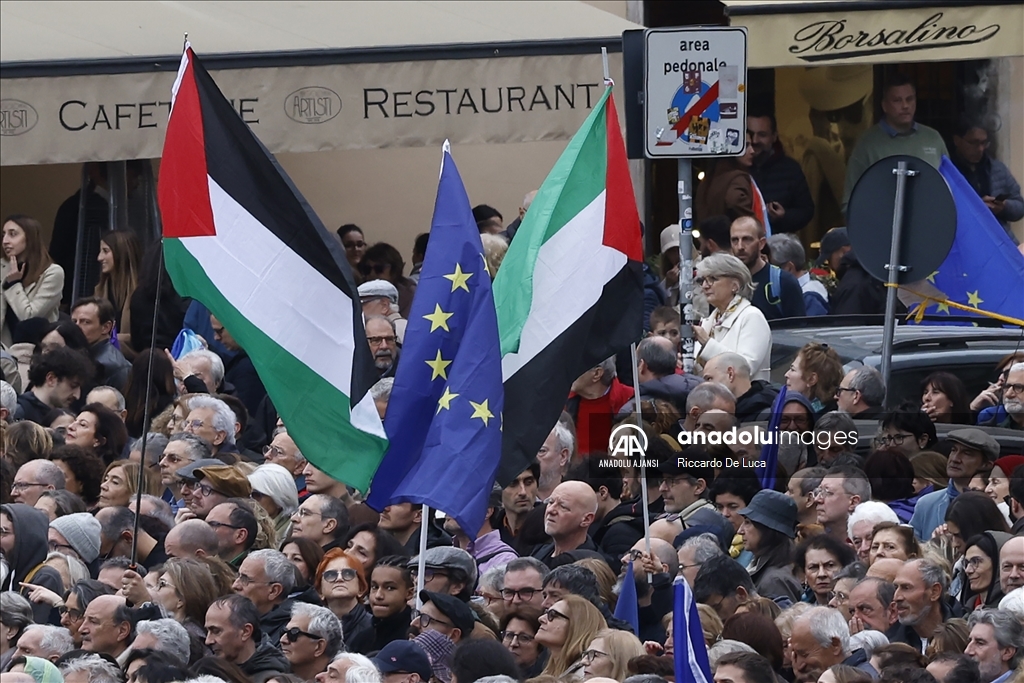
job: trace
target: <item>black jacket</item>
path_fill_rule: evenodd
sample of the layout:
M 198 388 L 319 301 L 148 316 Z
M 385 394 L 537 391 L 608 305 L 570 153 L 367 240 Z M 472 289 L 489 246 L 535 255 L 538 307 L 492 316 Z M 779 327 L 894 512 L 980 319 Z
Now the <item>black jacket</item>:
M 673 374 L 640 383 L 640 395 L 642 400 L 649 399 L 659 399 L 671 402 L 681 413 L 685 413 L 687 397 L 692 389 L 702 382 L 701 378 L 691 374 Z M 629 402 L 628 406 L 632 407 L 633 402 Z
M 20 584 L 23 582 L 48 588 L 59 595 L 63 595 L 63 582 L 57 570 L 44 564 L 48 551 L 47 537 L 49 525 L 49 520 L 45 513 L 27 505 L 19 503 L 0 505 L 1 510 L 11 519 L 15 540 L 13 549 L 6 557 L 10 572 L 6 582 L 2 589 L 17 592 L 27 598 L 31 589 L 22 588 Z M 60 616 L 56 609 L 43 602 L 32 602 L 33 619 L 35 623 L 56 625 L 60 623 Z
M 361 603 L 357 603 L 354 609 L 352 610 L 341 619 L 342 625 L 342 630 L 345 642 L 347 648 L 352 649 L 351 642 L 357 642 L 368 637 L 373 637 L 374 631 L 371 614 Z
M 428 524 L 427 549 L 440 546 L 453 546 L 453 538 L 432 522 Z M 420 527 L 417 527 L 412 535 L 405 544 L 404 547 L 411 557 L 419 554 L 420 536 Z
M 642 642 L 649 640 L 656 642 L 664 642 L 666 634 L 662 621 L 666 614 L 672 611 L 673 605 L 673 593 L 672 578 L 667 574 L 654 574 L 652 586 L 653 593 L 650 605 L 639 607 L 640 638 Z
M 800 165 L 797 161 L 786 156 L 779 145 L 763 163 L 752 166 L 749 172 L 761 193 L 766 204 L 773 202 L 779 202 L 785 210 L 784 217 L 770 219 L 773 234 L 797 232 L 806 226 L 813 216 L 815 207 L 805 176 Z
M 281 650 L 276 645 L 272 645 L 269 639 L 264 636 L 264 638 L 251 657 L 243 663 L 238 664 L 242 671 L 254 681 L 263 681 L 270 675 L 282 673 L 287 673 L 291 671 L 290 665 Z
M 290 619 L 292 607 L 295 601 L 291 599 L 286 599 L 260 618 L 260 627 L 261 631 L 266 637 L 268 641 L 276 647 L 279 643 L 281 637 Z
M 121 352 L 111 344 L 109 340 L 105 339 L 93 344 L 90 348 L 90 354 L 93 360 L 99 367 L 100 372 L 97 379 L 104 384 L 115 388 L 124 393 L 126 387 L 129 373 L 131 369 L 131 363 L 127 361 Z
M 27 391 L 19 395 L 17 400 L 22 412 L 22 419 L 42 425 L 43 419 L 53 408 L 41 400 L 32 391 Z
M 752 380 L 750 389 L 736 400 L 735 416 L 741 422 L 757 420 L 760 414 L 766 409 L 771 408 L 779 390 L 772 386 L 767 380 Z
M 886 286 L 869 274 L 858 261 L 852 249 L 842 257 L 837 273 L 838 283 L 829 301 L 831 315 L 885 314 Z M 897 300 L 897 312 L 906 312 L 905 307 Z
M 239 349 L 232 358 L 225 363 L 225 374 L 224 379 L 235 386 L 235 394 L 243 403 L 250 414 L 255 413 L 259 408 L 260 403 L 268 395 L 248 354 Z
M 597 523 L 590 526 L 588 532 L 599 551 L 606 556 L 616 558 L 623 556 L 640 539 L 644 537 L 644 521 L 640 512 L 642 508 L 642 502 L 638 499 L 620 504 L 611 510 Z
M 909 645 L 919 652 L 921 651 L 921 638 L 915 630 L 913 626 L 905 625 L 897 621 L 889 630 L 886 634 L 890 643 L 904 643 Z M 943 622 L 947 621 L 952 618 L 959 618 L 964 616 L 962 608 L 957 602 L 946 596 L 940 604 Z
M 554 554 L 554 543 L 550 542 L 542 545 L 536 548 L 531 556 L 539 560 L 552 569 L 557 567 L 564 563 L 559 561 Z M 581 545 L 577 546 L 574 550 L 590 551 L 600 554 L 608 563 L 608 558 L 605 558 L 592 539 L 588 536 Z
M 392 641 L 399 640 L 406 640 L 410 626 L 412 609 L 406 606 L 401 612 L 386 618 L 371 617 L 371 629 L 360 631 L 352 640 L 346 639 L 346 649 L 351 652 L 356 652 L 366 655 L 376 652 Z

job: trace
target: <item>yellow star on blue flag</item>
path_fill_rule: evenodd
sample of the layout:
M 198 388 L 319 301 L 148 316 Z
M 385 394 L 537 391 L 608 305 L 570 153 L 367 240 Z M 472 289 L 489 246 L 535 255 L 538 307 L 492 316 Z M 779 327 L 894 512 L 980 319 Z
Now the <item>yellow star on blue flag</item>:
M 451 515 L 464 530 L 481 528 L 501 455 L 501 420 L 504 398 L 497 319 L 490 278 L 484 275 L 480 265 L 484 260 L 483 246 L 462 181 L 446 147 L 429 240 L 411 310 L 384 424 L 390 447 L 373 480 L 366 503 L 377 510 L 396 502 L 420 503 Z

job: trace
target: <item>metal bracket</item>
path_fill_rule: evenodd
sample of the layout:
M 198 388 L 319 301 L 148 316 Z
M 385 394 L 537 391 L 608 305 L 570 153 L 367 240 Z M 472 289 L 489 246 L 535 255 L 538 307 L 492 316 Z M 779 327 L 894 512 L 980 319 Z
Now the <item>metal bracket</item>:
M 884 267 L 889 271 L 895 270 L 899 272 L 907 272 L 911 269 L 909 267 L 902 265 L 898 265 L 894 267 L 890 264 L 886 263 Z
M 893 175 L 905 175 L 911 177 L 918 175 L 918 171 L 909 169 L 901 171 L 901 170 L 895 167 L 892 171 Z

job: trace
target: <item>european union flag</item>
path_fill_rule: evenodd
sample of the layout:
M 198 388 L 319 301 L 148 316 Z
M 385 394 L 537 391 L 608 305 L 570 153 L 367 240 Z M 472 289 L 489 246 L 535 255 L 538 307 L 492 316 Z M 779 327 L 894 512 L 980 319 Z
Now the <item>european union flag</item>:
M 974 308 L 1018 319 L 1024 319 L 1024 258 L 992 213 L 951 161 L 944 156 L 938 169 L 949 185 L 956 206 L 957 230 L 951 250 L 936 272 L 926 279 L 950 301 Z M 928 303 L 929 307 L 936 306 L 930 313 L 958 315 L 970 314 L 960 310 L 951 310 L 947 304 Z
M 761 460 L 765 462 L 765 467 L 756 467 L 756 473 L 763 489 L 775 489 L 779 448 L 779 428 L 782 412 L 785 406 L 787 388 L 784 383 L 773 403 L 767 427 L 767 434 L 771 436 L 771 443 L 762 446 Z
M 421 503 L 450 514 L 471 538 L 482 525 L 501 454 L 501 428 L 504 397 L 497 321 L 491 283 L 479 234 L 469 200 L 446 141 L 428 246 L 406 329 L 404 345 L 384 423 L 390 446 L 372 482 L 367 503 L 376 510 L 397 502 Z

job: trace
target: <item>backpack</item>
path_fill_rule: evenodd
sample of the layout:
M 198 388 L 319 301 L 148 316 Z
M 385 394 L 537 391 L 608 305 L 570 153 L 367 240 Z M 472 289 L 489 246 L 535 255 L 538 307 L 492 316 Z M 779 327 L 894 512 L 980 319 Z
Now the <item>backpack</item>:
M 828 314 L 828 306 L 826 301 L 819 293 L 811 291 L 802 292 L 805 306 L 806 315 L 810 317 L 813 316 L 823 316 Z
M 781 269 L 777 266 L 769 264 L 769 282 L 766 286 L 766 300 L 769 305 L 773 306 L 780 317 L 783 317 L 783 312 L 781 296 Z

